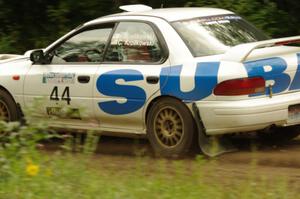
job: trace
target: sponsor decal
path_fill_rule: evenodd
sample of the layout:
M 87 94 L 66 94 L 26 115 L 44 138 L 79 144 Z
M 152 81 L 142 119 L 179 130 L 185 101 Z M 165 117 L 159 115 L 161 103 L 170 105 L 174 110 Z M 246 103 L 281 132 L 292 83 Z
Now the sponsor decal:
M 141 81 L 146 84 L 144 76 L 140 71 L 128 69 L 124 69 L 122 70 L 115 70 L 107 72 L 99 76 L 96 85 L 98 92 L 106 96 L 118 98 L 124 98 L 125 102 L 121 103 L 116 100 L 110 100 L 98 103 L 99 108 L 106 113 L 114 115 L 122 115 L 135 112 L 141 109 L 145 104 L 147 99 L 147 95 L 144 88 L 132 84 L 132 83 Z M 188 91 L 182 91 L 180 85 L 181 73 L 183 65 L 165 67 L 161 69 L 160 78 L 160 87 L 157 89 L 160 89 L 161 95 L 169 96 L 173 96 L 185 101 L 197 101 L 202 100 L 212 94 L 213 90 L 218 83 L 218 75 L 220 62 L 199 62 L 197 66 L 195 74 L 191 75 L 191 78 L 194 78 L 195 86 Z M 288 67 L 287 63 L 283 58 L 277 57 L 246 62 L 243 64 L 248 74 L 248 77 L 263 77 L 267 82 L 271 82 L 272 90 L 267 88 L 265 93 L 260 93 L 248 96 L 251 97 L 261 95 L 267 95 L 279 93 L 289 90 L 296 90 L 300 89 L 300 53 L 297 54 L 298 63 L 298 67 L 295 75 L 292 79 L 289 74 L 285 73 Z M 123 85 L 117 84 L 118 80 L 122 80 L 131 83 L 131 85 Z
M 48 115 L 49 116 L 55 117 L 63 119 L 78 119 L 80 120 L 81 118 L 79 109 L 74 108 L 70 108 L 66 109 L 61 107 L 46 107 L 46 112 Z
M 289 85 L 291 80 L 289 75 L 283 72 L 287 69 L 287 64 L 285 60 L 281 58 L 277 57 L 274 58 L 264 59 L 255 61 L 245 62 L 245 67 L 248 73 L 248 77 L 262 77 L 267 81 L 273 81 L 272 90 L 273 94 L 279 93 L 282 92 L 287 89 Z M 251 96 L 265 95 L 270 95 L 270 90 L 267 90 L 266 93 L 260 93 L 252 95 Z M 269 69 L 266 68 L 268 67 Z
M 75 82 L 75 73 L 59 73 L 52 72 L 48 73 L 44 73 L 43 76 L 42 82 L 44 83 L 51 84 L 74 84 Z
M 277 57 L 259 60 L 247 62 L 246 61 L 244 65 L 248 73 L 248 77 L 255 77 L 259 76 L 264 78 L 266 81 L 270 81 L 273 82 L 272 85 L 272 90 L 271 92 L 268 88 L 265 94 L 268 95 L 272 94 L 270 92 L 277 94 L 283 92 L 287 90 L 291 91 L 292 90 L 296 90 L 300 89 L 300 53 L 299 53 L 297 54 L 296 54 L 298 62 L 298 65 L 297 70 L 295 75 L 292 80 L 289 74 L 285 73 L 288 67 L 287 63 L 283 58 Z M 258 93 L 260 94 L 251 95 L 250 97 L 254 96 L 263 95 L 264 95 L 264 93 Z
M 300 89 L 300 53 L 297 54 L 298 66 L 297 71 L 290 87 L 289 90 L 296 90 Z
M 128 69 L 118 70 L 110 71 L 99 76 L 96 86 L 98 91 L 102 94 L 108 96 L 127 99 L 125 103 L 119 103 L 118 101 L 114 100 L 98 103 L 100 109 L 106 113 L 114 115 L 122 115 L 131 113 L 137 111 L 145 105 L 146 101 L 146 91 L 140 87 L 132 85 L 123 85 L 117 84 L 117 80 L 122 80 L 126 82 L 133 82 L 144 81 L 144 76 L 140 71 Z M 184 100 L 196 101 L 207 97 L 212 94 L 212 90 L 217 84 L 217 76 L 220 62 L 204 62 L 202 63 L 198 63 L 195 76 L 194 74 L 195 86 L 188 92 L 181 91 L 180 86 L 180 74 L 183 66 L 173 66 L 170 75 L 169 72 L 169 67 L 163 68 L 160 75 L 160 90 L 162 95 L 174 96 Z
M 169 68 L 163 68 L 160 75 L 160 89 L 162 95 L 167 95 L 176 97 L 183 100 L 193 101 L 197 101 L 205 98 L 211 95 L 214 88 L 218 84 L 217 76 L 219 68 L 220 62 L 202 62 L 197 64 L 196 71 L 194 75 L 195 86 L 190 91 L 186 92 L 181 91 L 180 86 L 180 75 L 183 65 L 172 67 L 171 74 L 168 73 Z
M 143 81 L 144 77 L 142 73 L 136 70 L 125 69 L 123 70 L 118 70 L 110 71 L 101 75 L 98 79 L 96 85 L 98 91 L 104 95 L 115 97 L 119 97 L 126 98 L 126 103 L 120 103 L 115 100 L 104 102 L 98 103 L 99 108 L 106 113 L 114 115 L 122 115 L 131 113 L 136 111 L 143 107 L 146 101 L 146 93 L 143 88 L 137 86 L 129 85 L 120 85 L 115 82 L 120 79 L 126 82 L 130 82 Z

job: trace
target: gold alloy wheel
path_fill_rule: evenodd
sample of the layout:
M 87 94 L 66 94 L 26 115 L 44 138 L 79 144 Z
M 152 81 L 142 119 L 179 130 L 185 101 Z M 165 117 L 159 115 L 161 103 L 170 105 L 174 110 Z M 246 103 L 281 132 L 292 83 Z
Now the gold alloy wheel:
M 155 135 L 157 139 L 161 145 L 167 148 L 172 148 L 177 146 L 182 140 L 184 133 L 184 127 L 183 120 L 181 116 L 177 111 L 177 110 L 171 107 L 163 107 L 156 115 L 154 121 L 154 127 Z
M 7 106 L 1 99 L 0 101 L 0 120 L 3 120 L 7 122 L 10 120 L 10 114 Z

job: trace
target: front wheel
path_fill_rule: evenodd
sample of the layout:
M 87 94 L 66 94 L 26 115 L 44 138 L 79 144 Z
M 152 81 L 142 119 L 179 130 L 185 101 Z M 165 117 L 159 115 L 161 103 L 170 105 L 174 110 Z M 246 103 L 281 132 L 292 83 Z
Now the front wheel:
M 13 121 L 17 121 L 20 119 L 20 115 L 16 104 L 11 96 L 6 92 L 2 90 L 0 90 L 0 120 L 8 122 Z
M 147 120 L 147 132 L 149 140 L 156 154 L 167 157 L 175 157 L 182 156 L 188 152 L 192 146 L 194 135 L 195 130 L 195 126 L 193 118 L 189 109 L 183 103 L 178 100 L 171 98 L 164 98 L 153 105 L 153 106 L 149 112 Z

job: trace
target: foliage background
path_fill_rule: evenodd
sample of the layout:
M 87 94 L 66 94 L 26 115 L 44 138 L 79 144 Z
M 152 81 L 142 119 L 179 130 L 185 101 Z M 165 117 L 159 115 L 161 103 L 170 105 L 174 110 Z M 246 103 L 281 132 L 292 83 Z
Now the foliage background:
M 300 35 L 300 14 L 296 12 L 300 11 L 300 5 L 299 0 L 111 0 L 87 0 L 83 1 L 65 0 L 24 0 L 20 1 L 14 0 L 0 0 L 0 53 L 24 53 L 26 50 L 45 47 L 70 30 L 74 28 L 78 25 L 92 19 L 121 11 L 117 8 L 121 5 L 139 3 L 145 4 L 155 8 L 166 7 L 199 6 L 225 8 L 233 11 L 244 17 L 272 37 L 278 37 Z

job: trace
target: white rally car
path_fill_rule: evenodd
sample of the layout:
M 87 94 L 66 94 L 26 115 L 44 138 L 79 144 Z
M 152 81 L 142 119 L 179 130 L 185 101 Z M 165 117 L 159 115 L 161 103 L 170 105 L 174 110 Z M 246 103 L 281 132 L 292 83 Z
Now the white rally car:
M 33 105 L 38 98 L 43 100 L 35 110 L 39 118 L 47 119 L 52 127 L 79 130 L 95 130 L 105 134 L 125 135 L 130 134 L 147 136 L 156 152 L 163 155 L 182 155 L 190 148 L 196 135 L 202 135 L 199 137 L 254 131 L 281 138 L 294 138 L 300 133 L 297 126 L 300 122 L 300 48 L 289 44 L 300 42 L 300 36 L 271 40 L 258 30 L 240 17 L 227 10 L 208 8 L 184 8 L 154 9 L 141 5 L 122 6 L 127 12 L 99 18 L 84 24 L 67 34 L 43 50 L 36 50 L 28 52 L 23 56 L 8 55 L 0 61 L 0 115 L 7 121 L 19 120 L 23 110 Z

